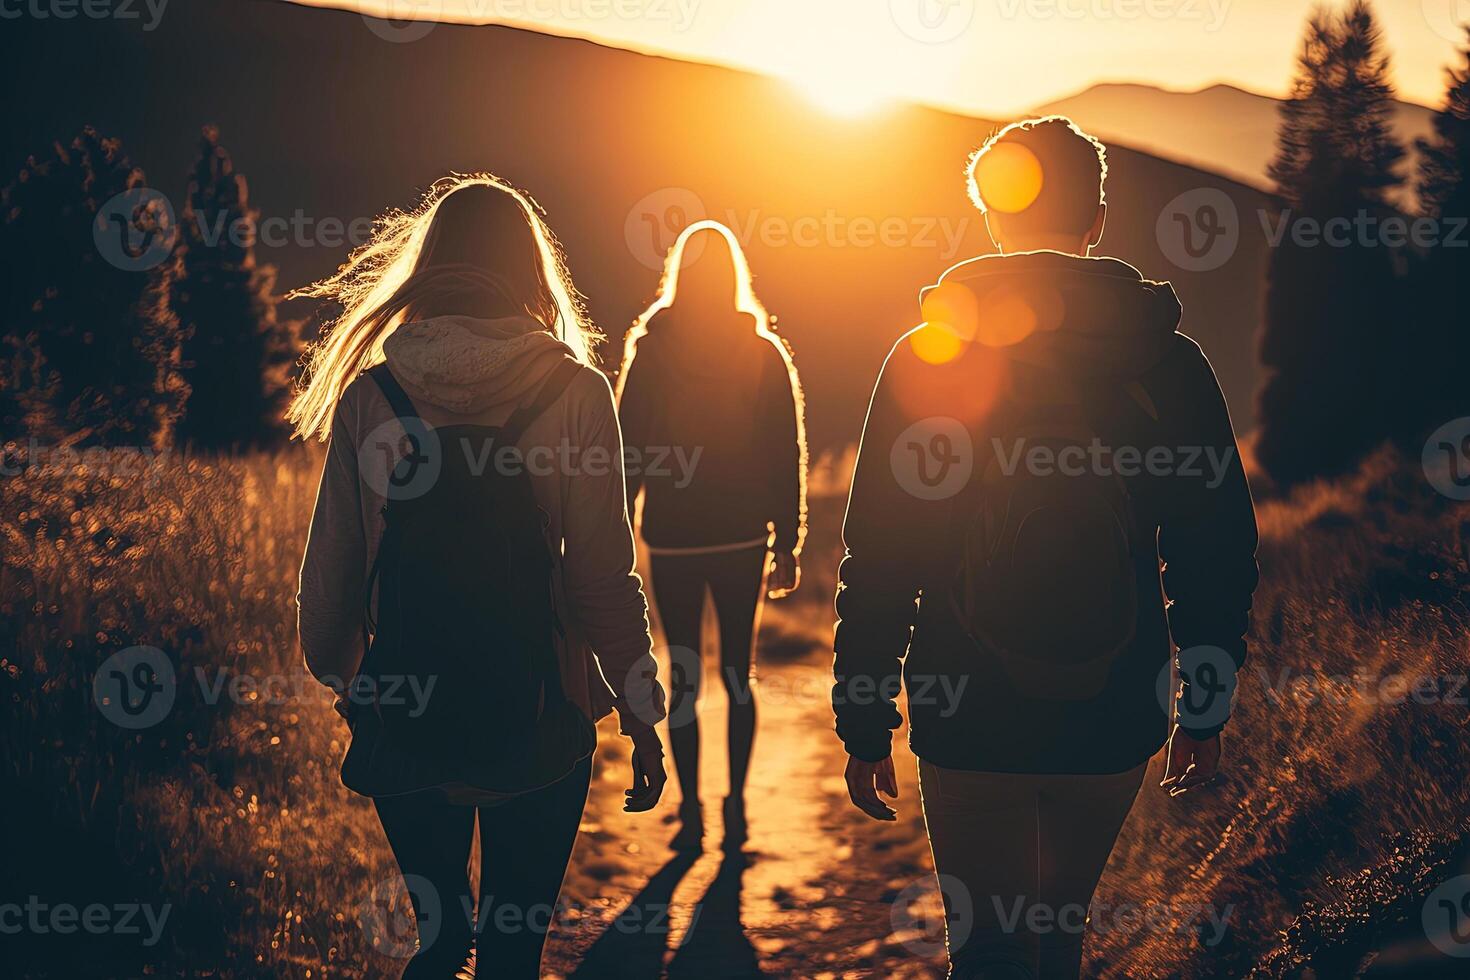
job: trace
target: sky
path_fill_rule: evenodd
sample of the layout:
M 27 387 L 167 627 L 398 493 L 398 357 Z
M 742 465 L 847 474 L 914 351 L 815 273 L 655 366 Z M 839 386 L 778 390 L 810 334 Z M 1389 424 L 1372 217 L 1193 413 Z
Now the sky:
M 618 47 L 753 70 L 788 78 L 814 100 L 847 115 L 874 110 L 889 100 L 915 101 L 983 116 L 1009 116 L 1104 81 L 1138 81 L 1188 91 L 1222 81 L 1274 96 L 1285 93 L 1311 0 L 297 0 L 316 5 L 354 8 L 399 18 L 507 24 L 589 39 Z M 1400 97 L 1437 107 L 1443 99 L 1445 66 L 1456 62 L 1463 23 L 1470 22 L 1470 0 L 1378 0 L 1375 6 L 1386 35 Z M 409 30 L 389 35 L 401 40 L 415 36 Z

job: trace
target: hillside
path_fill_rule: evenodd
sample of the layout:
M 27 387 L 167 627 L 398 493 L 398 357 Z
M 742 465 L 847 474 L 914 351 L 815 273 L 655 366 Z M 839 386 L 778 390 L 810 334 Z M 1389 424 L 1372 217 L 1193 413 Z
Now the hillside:
M 91 123 L 120 138 L 152 184 L 179 204 L 201 124 L 216 123 L 264 218 L 287 223 L 257 250 L 261 261 L 279 265 L 284 288 L 331 271 L 347 255 L 341 228 L 414 200 L 418 190 L 449 170 L 490 168 L 530 189 L 547 209 L 598 323 L 616 339 L 656 290 L 655 237 L 668 242 L 670 225 L 700 212 L 729 222 L 746 242 L 762 295 L 791 341 L 808 387 L 811 437 L 817 449 L 847 445 L 858 435 L 875 371 L 894 339 L 918 321 L 916 292 L 954 261 L 982 250 L 984 227 L 966 200 L 961 166 L 996 123 L 917 107 L 897 107 L 867 117 L 840 119 L 823 113 L 782 82 L 722 68 L 684 63 L 509 28 L 439 26 L 414 43 L 387 43 L 354 14 L 275 3 L 196 0 L 170 7 L 154 31 L 122 20 L 18 20 L 6 25 L 11 55 L 0 66 L 6 90 L 37 94 L 13 100 L 0 146 L 0 171 L 14 176 L 27 156 Z M 1104 249 L 1137 264 L 1149 277 L 1174 280 L 1185 305 L 1185 330 L 1200 340 L 1215 364 L 1241 429 L 1251 427 L 1255 335 L 1266 246 L 1257 216 L 1272 200 L 1254 188 L 1118 146 L 1111 152 L 1110 217 Z M 1155 230 L 1175 227 L 1160 214 L 1178 194 L 1218 189 L 1238 211 L 1239 245 L 1221 267 L 1195 273 L 1171 263 Z M 37 78 L 60 82 L 38 91 Z
M 46 464 L 5 476 L 0 497 L 0 634 L 11 651 L 0 663 L 0 824 L 14 844 L 5 870 L 17 893 L 53 903 L 140 902 L 172 911 L 150 946 L 134 934 L 21 934 L 6 951 L 6 977 L 188 976 L 373 978 L 398 975 L 408 928 L 389 851 L 369 803 L 346 792 L 336 775 L 346 730 L 323 689 L 305 677 L 295 640 L 294 589 L 322 453 L 296 446 L 283 453 L 156 461 L 143 481 Z M 1354 476 L 1261 505 L 1263 582 L 1219 784 L 1175 800 L 1157 788 L 1163 757 L 1156 757 L 1097 894 L 1085 976 L 1108 980 L 1348 977 L 1372 960 L 1374 978 L 1464 976 L 1424 940 L 1424 900 L 1442 881 L 1464 872 L 1470 761 L 1463 694 L 1470 511 L 1435 496 L 1412 461 L 1381 453 Z M 716 852 L 678 857 L 666 849 L 676 788 L 648 815 L 622 812 L 628 748 L 605 720 L 589 804 L 548 954 L 547 976 L 610 980 L 721 977 L 934 977 L 940 961 L 939 914 L 910 753 L 898 738 L 899 822 L 875 825 L 848 804 L 829 705 L 832 604 L 843 488 L 833 484 L 815 495 L 804 585 L 793 599 L 772 604 L 760 640 L 760 732 L 755 743 L 749 860 L 722 860 Z M 166 719 L 144 729 L 118 727 L 93 705 L 93 678 L 120 649 L 144 642 L 167 652 L 175 682 Z M 705 800 L 723 791 L 723 748 L 706 749 Z M 701 708 L 705 732 L 721 731 L 726 698 L 709 692 Z M 1421 681 L 1438 679 L 1442 696 L 1424 695 Z M 705 691 L 719 688 L 710 657 Z
M 1140 149 L 1191 164 L 1201 164 L 1211 170 L 1255 186 L 1270 187 L 1267 168 L 1274 152 L 1280 100 L 1221 83 L 1193 92 L 1172 91 L 1135 83 L 1104 83 L 1036 108 L 1037 113 L 1064 113 L 1103 136 L 1119 139 Z M 1399 99 L 1396 104 L 1395 133 L 1410 152 L 1400 173 L 1414 173 L 1415 155 L 1412 151 L 1415 139 L 1432 135 L 1433 109 Z

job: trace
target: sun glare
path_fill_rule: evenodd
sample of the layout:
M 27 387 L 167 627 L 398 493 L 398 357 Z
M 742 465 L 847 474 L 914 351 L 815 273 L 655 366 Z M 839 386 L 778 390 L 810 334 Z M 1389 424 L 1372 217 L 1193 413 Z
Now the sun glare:
M 871 113 L 896 96 L 893 79 L 887 75 L 888 60 L 883 58 L 881 51 L 873 50 L 864 58 L 861 49 L 834 45 L 823 48 L 803 47 L 799 53 L 794 52 L 786 75 L 808 100 L 836 116 L 855 117 Z
M 873 84 L 816 70 L 792 79 L 809 100 L 832 114 L 848 118 L 861 116 L 875 111 L 887 100 L 887 96 Z

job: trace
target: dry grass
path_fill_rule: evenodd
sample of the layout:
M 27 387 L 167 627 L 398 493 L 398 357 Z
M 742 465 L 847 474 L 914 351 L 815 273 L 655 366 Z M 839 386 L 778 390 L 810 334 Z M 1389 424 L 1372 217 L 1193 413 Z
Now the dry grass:
M 144 896 L 174 906 L 164 943 L 150 950 L 114 936 L 100 946 L 39 941 L 10 961 L 22 975 L 163 974 L 362 976 L 386 967 L 354 920 L 373 886 L 394 871 L 369 805 L 342 789 L 336 775 L 343 730 L 317 688 L 303 681 L 293 622 L 295 578 L 319 464 L 314 451 L 299 449 L 278 455 L 161 462 L 142 476 L 30 470 L 5 478 L 0 514 L 5 563 L 0 579 L 5 809 L 20 888 L 78 904 Z M 1315 949 L 1375 949 L 1413 909 L 1415 891 L 1442 877 L 1470 799 L 1470 757 L 1463 705 L 1271 693 L 1279 677 L 1466 673 L 1467 511 L 1439 500 L 1412 469 L 1385 454 L 1353 478 L 1261 505 L 1263 586 L 1258 594 L 1253 660 L 1243 681 L 1223 784 L 1208 794 L 1174 800 L 1147 790 L 1125 829 L 1098 900 L 1231 911 L 1229 934 L 1216 946 L 1160 930 L 1119 930 L 1092 941 L 1090 973 L 1110 977 L 1235 977 L 1271 956 L 1269 976 L 1290 976 Z M 136 734 L 114 727 L 92 706 L 91 677 L 106 656 L 136 643 L 167 650 L 180 677 L 178 702 L 165 722 Z M 774 655 L 822 657 L 835 562 L 840 496 L 815 502 L 805 603 L 773 618 Z M 283 678 L 290 696 L 208 700 L 194 669 Z M 851 949 L 868 973 L 897 974 L 903 946 L 876 938 Z M 1271 953 L 1296 916 L 1311 903 L 1341 912 L 1344 899 L 1357 911 L 1324 932 L 1320 913 L 1299 922 L 1295 947 Z M 1412 863 L 1380 899 L 1363 898 L 1363 870 Z M 607 894 L 594 883 L 628 870 L 586 867 L 568 891 L 590 903 Z M 1437 845 L 1415 851 L 1392 836 L 1416 829 L 1445 835 Z M 925 861 L 920 841 L 889 841 L 909 870 Z M 827 975 L 843 976 L 845 950 L 834 949 Z M 600 771 L 622 760 L 616 749 L 599 757 Z M 787 915 L 819 914 L 792 898 Z

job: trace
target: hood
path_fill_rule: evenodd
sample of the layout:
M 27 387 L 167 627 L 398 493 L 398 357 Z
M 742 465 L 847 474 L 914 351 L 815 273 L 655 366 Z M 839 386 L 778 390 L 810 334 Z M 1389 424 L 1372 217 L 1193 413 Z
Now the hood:
M 988 318 L 1014 318 L 1018 313 L 1035 326 L 1006 350 L 1017 361 L 1060 370 L 1079 377 L 1137 377 L 1156 364 L 1171 347 L 1181 316 L 1181 306 L 1170 283 L 1145 280 L 1136 268 L 1118 259 L 1085 257 L 1050 251 L 983 256 L 956 265 L 942 275 L 939 282 L 920 293 L 928 318 L 931 303 L 944 297 L 944 290 L 961 286 L 973 299 L 978 323 L 984 328 Z
M 401 325 L 383 342 L 384 355 L 394 375 L 414 401 L 433 405 L 458 414 L 474 414 L 507 403 L 521 403 L 562 359 L 575 356 L 569 347 L 546 331 L 540 322 L 528 316 L 482 319 L 464 316 L 443 316 Z

